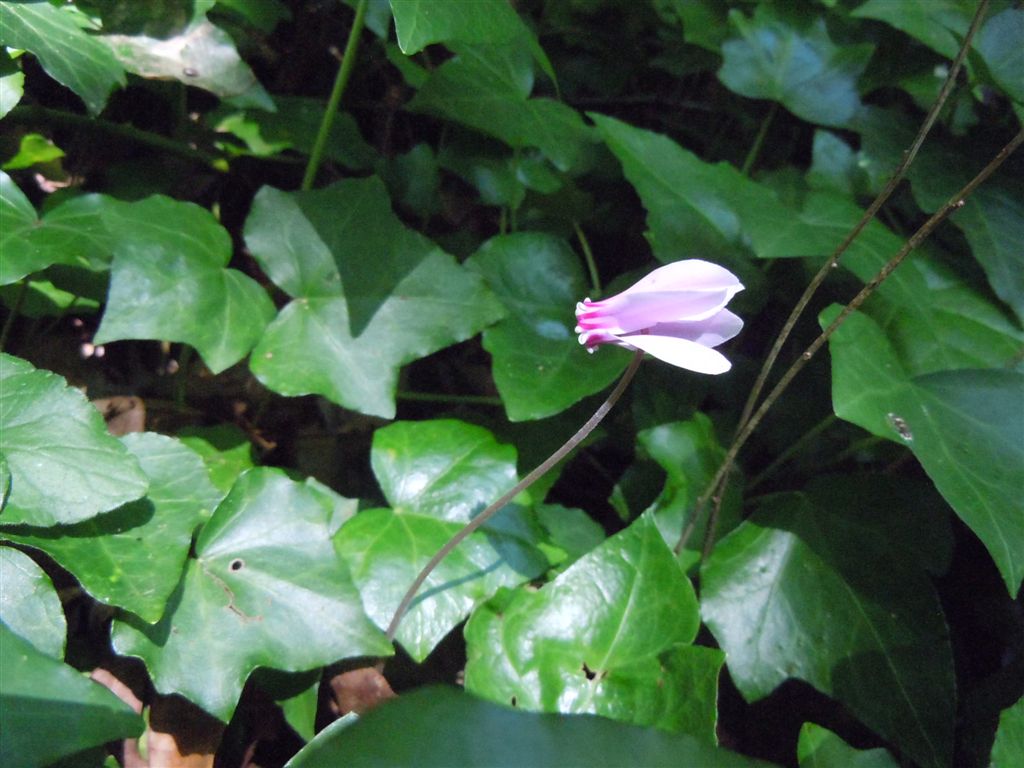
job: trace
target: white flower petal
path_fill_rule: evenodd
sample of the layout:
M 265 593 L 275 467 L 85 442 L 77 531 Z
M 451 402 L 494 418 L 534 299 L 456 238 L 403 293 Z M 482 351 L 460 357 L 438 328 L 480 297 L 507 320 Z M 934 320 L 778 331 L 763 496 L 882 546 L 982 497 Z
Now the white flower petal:
M 712 317 L 694 322 L 687 321 L 681 322 L 659 323 L 653 326 L 649 330 L 652 335 L 668 336 L 690 340 L 707 347 L 716 347 L 733 338 L 742 330 L 743 320 L 728 310 L 723 309 Z
M 677 290 L 633 293 L 629 291 L 577 311 L 577 321 L 582 329 L 600 328 L 616 334 L 630 333 L 662 323 L 686 321 L 700 321 L 714 316 L 724 308 L 733 294 L 726 290 L 708 291 Z
M 686 339 L 669 336 L 646 334 L 619 337 L 629 346 L 639 349 L 667 363 L 689 370 L 706 374 L 720 374 L 729 371 L 732 365 L 725 356 L 715 350 Z

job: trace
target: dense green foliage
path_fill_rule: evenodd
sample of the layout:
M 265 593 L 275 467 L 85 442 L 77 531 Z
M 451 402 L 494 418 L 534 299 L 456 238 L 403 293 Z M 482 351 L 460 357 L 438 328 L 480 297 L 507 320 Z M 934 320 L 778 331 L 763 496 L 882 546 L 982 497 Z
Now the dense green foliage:
M 224 766 L 440 765 L 1009 766 L 1024 764 L 1024 152 L 1011 155 L 838 327 L 817 356 L 800 355 L 921 226 L 1018 134 L 1024 115 L 1024 9 L 1005 1 L 943 0 L 0 0 L 0 764 L 111 766 L 135 749 L 153 765 L 177 765 L 158 735 L 206 732 L 205 758 Z M 432 572 L 390 643 L 384 631 L 417 572 L 450 537 L 573 434 L 630 361 L 619 348 L 586 354 L 573 333 L 575 301 L 611 295 L 660 264 L 691 258 L 717 262 L 746 285 L 731 306 L 746 326 L 723 350 L 734 368 L 713 378 L 648 360 L 607 421 L 584 445 L 470 536 Z M 742 447 L 721 492 L 702 504 L 744 418 L 744 403 L 793 305 L 899 166 L 972 30 L 973 41 L 935 123 L 896 191 L 843 255 L 795 326 L 768 385 L 793 361 L 807 363 Z M 399 698 L 374 709 L 346 704 L 346 673 L 378 663 Z

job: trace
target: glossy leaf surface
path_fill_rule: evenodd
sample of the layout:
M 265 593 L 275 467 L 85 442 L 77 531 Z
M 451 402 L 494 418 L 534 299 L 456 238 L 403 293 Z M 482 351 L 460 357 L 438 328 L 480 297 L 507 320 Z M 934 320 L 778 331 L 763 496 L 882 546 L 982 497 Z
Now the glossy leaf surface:
M 341 764 L 348 766 L 413 765 L 443 768 L 456 764 L 468 768 L 495 768 L 499 766 L 605 766 L 609 768 L 627 765 L 661 766 L 698 765 L 707 768 L 767 768 L 767 763 L 733 753 L 691 736 L 638 728 L 597 717 L 527 713 L 490 703 L 450 688 L 425 688 L 400 697 L 377 708 L 347 728 L 340 728 L 313 741 L 288 764 L 288 768 L 325 768 Z
M 128 615 L 114 622 L 113 643 L 119 653 L 142 657 L 158 692 L 180 693 L 225 722 L 230 718 L 248 675 L 258 666 L 297 672 L 353 656 L 388 655 L 391 647 L 367 619 L 346 567 L 331 547 L 329 523 L 333 508 L 315 488 L 287 479 L 279 470 L 255 469 L 244 474 L 205 525 L 195 545 L 196 559 L 189 559 L 184 574 L 160 622 L 153 627 Z M 197 657 L 207 661 L 197 666 Z
M 404 593 L 423 566 L 461 527 L 515 483 L 515 450 L 497 443 L 487 430 L 457 421 L 431 421 L 415 423 L 398 423 L 376 431 L 371 458 L 374 471 L 393 509 L 363 510 L 348 521 L 335 536 L 335 545 L 349 565 L 369 616 L 382 628 L 388 625 Z M 492 595 L 499 587 L 516 585 L 543 572 L 549 562 L 536 547 L 541 534 L 538 525 L 523 509 L 509 506 L 460 545 L 430 574 L 399 628 L 397 638 L 414 659 L 421 660 L 478 604 Z
M 467 649 L 466 690 L 496 701 L 536 711 L 597 714 L 639 725 L 654 725 L 666 730 L 683 731 L 714 741 L 717 673 L 723 659 L 717 651 L 690 647 L 700 621 L 694 591 L 650 517 L 645 516 L 577 561 L 540 591 L 501 596 L 475 612 L 466 628 Z
M 573 308 L 587 293 L 579 260 L 563 240 L 540 233 L 522 233 L 495 237 L 487 241 L 467 262 L 467 267 L 481 274 L 508 310 L 506 318 L 484 332 L 484 346 L 493 358 L 492 368 L 495 381 L 510 419 L 519 421 L 543 418 L 560 412 L 586 396 L 600 391 L 609 385 L 622 370 L 629 358 L 625 352 L 608 348 L 591 355 L 579 344 L 574 329 Z M 527 261 L 532 265 L 529 269 L 522 268 Z
M 2 455 L 11 474 L 11 489 L 0 520 L 4 525 L 21 523 L 44 526 L 81 521 L 140 497 L 146 492 L 148 482 L 137 461 L 121 443 L 107 433 L 102 417 L 80 392 L 69 387 L 63 378 L 10 355 L 2 354 L 0 358 L 0 431 L 3 435 Z
M 83 522 L 46 528 L 17 526 L 0 529 L 0 537 L 42 550 L 78 578 L 84 590 L 100 601 L 129 610 L 147 622 L 154 623 L 162 616 L 167 600 L 178 584 L 195 527 L 210 515 L 221 497 L 210 481 L 205 466 L 195 453 L 174 439 L 153 433 L 127 434 L 121 441 L 137 459 L 149 482 L 149 489 L 145 497 Z
M 834 733 L 813 723 L 806 723 L 801 727 L 797 751 L 800 768 L 898 768 L 898 764 L 886 750 L 881 748 L 866 750 L 859 750 L 850 746 Z
M 143 719 L 106 688 L 85 678 L 77 670 L 43 653 L 0 622 L 0 677 L 5 681 L 0 696 L 0 718 L 5 726 L 0 731 L 0 761 L 4 764 L 40 768 L 62 757 L 114 740 L 139 735 L 144 727 Z M 44 728 L 40 724 L 58 722 L 73 716 L 74 727 Z
M 29 556 L 18 550 L 3 546 L 0 551 L 0 620 L 9 630 L 28 642 L 39 652 L 57 659 L 63 659 L 67 630 L 66 621 L 61 604 L 50 578 Z
M 854 510 L 832 512 L 826 499 L 817 502 L 795 493 L 773 496 L 760 511 L 719 542 L 702 572 L 702 616 L 727 655 L 730 674 L 747 700 L 763 698 L 789 677 L 800 678 L 843 703 L 855 716 L 892 741 L 919 764 L 936 768 L 950 764 L 955 695 L 951 650 L 940 603 L 923 569 L 896 556 L 872 525 L 859 521 Z M 892 696 L 876 697 L 879 688 L 893 692 Z
M 75 9 L 61 9 L 47 2 L 0 2 L 0 43 L 9 47 L 28 50 L 36 56 L 48 74 L 80 96 L 92 115 L 101 112 L 112 90 L 125 84 L 125 74 L 123 68 L 105 45 L 84 30 L 89 26 L 89 19 Z
M 196 348 L 209 368 L 216 373 L 237 362 L 248 353 L 273 315 L 273 305 L 261 286 L 242 272 L 226 267 L 231 255 L 231 238 L 209 212 L 191 203 L 179 202 L 163 196 L 154 196 L 139 202 L 113 204 L 103 218 L 116 245 L 107 308 L 94 340 L 98 345 L 122 339 L 153 339 L 185 342 Z
M 1024 411 L 1019 407 L 1024 397 L 1024 374 L 1008 370 L 974 370 L 946 371 L 915 377 L 909 376 L 879 327 L 867 317 L 855 314 L 836 332 L 830 343 L 833 365 L 833 398 L 836 414 L 877 435 L 903 444 L 913 452 L 946 500 L 988 548 L 1012 596 L 1017 593 L 1024 578 L 1024 520 L 1019 489 L 1024 486 Z M 821 317 L 826 322 L 835 315 L 834 307 Z

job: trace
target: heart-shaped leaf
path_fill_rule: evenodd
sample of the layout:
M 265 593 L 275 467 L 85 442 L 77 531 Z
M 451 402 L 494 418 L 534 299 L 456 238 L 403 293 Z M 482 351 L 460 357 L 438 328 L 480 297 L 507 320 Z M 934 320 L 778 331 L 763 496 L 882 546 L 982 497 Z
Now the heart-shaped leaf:
M 487 430 L 457 421 L 434 421 L 412 423 L 400 422 L 376 431 L 371 459 L 377 478 L 394 509 L 363 510 L 342 526 L 335 539 L 338 550 L 348 562 L 368 613 L 379 626 L 387 627 L 403 595 L 422 567 L 462 526 L 515 483 L 515 449 L 498 444 Z M 421 660 L 475 607 L 502 586 L 513 586 L 542 573 L 549 563 L 536 547 L 540 536 L 538 525 L 519 508 L 508 507 L 466 540 L 431 573 L 398 630 L 397 638 L 414 659 Z
M 176 201 L 161 195 L 137 202 L 112 204 L 103 216 L 115 245 L 108 305 L 94 340 L 98 345 L 122 339 L 154 339 L 186 342 L 196 348 L 209 368 L 216 373 L 239 361 L 254 345 L 273 314 L 273 306 L 265 291 L 253 280 L 237 270 L 226 268 L 232 249 L 230 236 L 208 211 L 193 204 Z

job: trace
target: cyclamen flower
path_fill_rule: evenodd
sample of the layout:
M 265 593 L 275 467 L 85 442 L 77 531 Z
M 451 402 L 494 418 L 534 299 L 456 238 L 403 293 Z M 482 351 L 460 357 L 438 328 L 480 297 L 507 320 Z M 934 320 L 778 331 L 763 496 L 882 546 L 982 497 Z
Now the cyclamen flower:
M 724 268 L 706 261 L 694 259 L 672 263 L 657 269 L 621 293 L 600 301 L 583 300 L 576 305 L 577 331 L 581 343 L 591 352 L 601 344 L 614 344 L 634 350 L 641 350 L 670 364 L 700 373 L 721 374 L 732 368 L 730 362 L 714 348 L 737 335 L 743 327 L 742 319 L 724 308 L 734 295 L 744 289 L 737 277 Z

